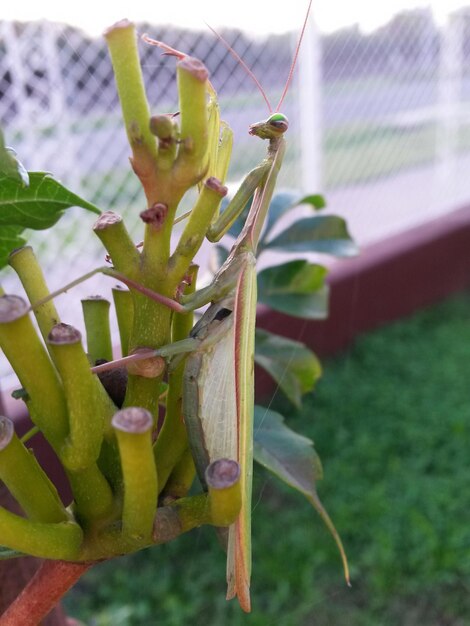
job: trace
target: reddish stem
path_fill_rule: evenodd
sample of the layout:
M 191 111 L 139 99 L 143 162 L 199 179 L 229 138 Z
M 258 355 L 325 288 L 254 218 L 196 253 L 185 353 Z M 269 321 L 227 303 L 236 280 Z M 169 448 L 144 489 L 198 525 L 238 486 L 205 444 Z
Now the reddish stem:
M 0 618 L 0 626 L 37 626 L 52 610 L 62 597 L 94 563 L 73 563 L 62 561 L 47 561 L 43 563 L 17 598 L 8 608 Z

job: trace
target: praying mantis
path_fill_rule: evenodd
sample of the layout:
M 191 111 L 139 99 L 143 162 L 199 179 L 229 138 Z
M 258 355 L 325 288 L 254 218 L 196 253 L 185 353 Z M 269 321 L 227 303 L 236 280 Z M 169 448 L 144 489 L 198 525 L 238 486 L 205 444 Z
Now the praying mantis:
M 185 313 L 210 303 L 212 304 L 191 332 L 191 340 L 158 349 L 152 354 L 169 356 L 184 352 L 189 352 L 185 368 L 183 395 L 183 413 L 200 482 L 205 486 L 205 470 L 212 460 L 225 457 L 238 461 L 240 467 L 242 500 L 239 517 L 229 530 L 227 552 L 227 599 L 237 596 L 242 609 L 250 612 L 251 536 L 251 500 L 253 455 L 254 357 L 254 335 L 256 320 L 256 251 L 283 159 L 286 145 L 284 135 L 288 128 L 288 120 L 279 110 L 287 92 L 297 57 L 296 53 L 284 90 L 277 108 L 266 120 L 250 125 L 249 134 L 268 141 L 267 155 L 264 160 L 248 174 L 222 215 L 210 224 L 206 236 L 211 241 L 218 241 L 227 231 L 241 213 L 252 196 L 253 200 L 243 229 L 233 245 L 228 257 L 214 277 L 209 287 L 176 301 L 165 296 L 142 289 L 145 294 L 177 313 Z M 347 564 L 341 541 L 324 509 L 318 503 L 318 509 L 332 532 L 340 550 L 348 580 Z M 186 55 L 162 43 L 144 36 L 145 41 L 163 48 L 167 54 L 183 59 Z M 132 288 L 141 289 L 135 282 L 123 279 Z M 97 372 L 112 366 L 108 364 L 93 369 Z M 305 21 L 297 48 L 298 53 L 305 27 Z
M 147 227 L 142 253 L 138 252 L 116 215 L 102 214 L 94 228 L 110 254 L 114 268 L 97 269 L 79 280 L 101 271 L 124 282 L 131 290 L 133 326 L 129 338 L 122 342 L 124 358 L 91 368 L 95 374 L 127 365 L 130 372 L 123 407 L 141 407 L 157 420 L 160 382 L 166 369 L 169 380 L 165 419 L 149 457 L 150 433 L 146 433 L 146 464 L 152 471 L 152 481 L 139 481 L 139 463 L 123 463 L 124 453 L 117 454 L 108 416 L 95 428 L 93 444 L 83 462 L 83 455 L 66 457 L 74 462 L 73 470 L 92 471 L 110 502 L 103 514 L 109 524 L 103 531 L 107 541 L 101 542 L 99 532 L 91 532 L 74 556 L 76 561 L 107 558 L 157 542 L 152 524 L 157 524 L 171 498 L 185 500 L 189 485 L 182 496 L 168 489 L 189 446 L 202 486 L 211 489 L 207 469 L 220 459 L 235 461 L 239 469 L 240 501 L 235 516 L 214 525 L 228 526 L 227 549 L 227 598 L 237 597 L 243 610 L 250 611 L 251 541 L 251 500 L 253 456 L 254 342 L 257 295 L 256 254 L 285 152 L 288 121 L 280 110 L 292 76 L 296 55 L 278 106 L 267 120 L 250 125 L 249 133 L 268 142 L 266 158 L 248 174 L 226 209 L 219 216 L 218 205 L 227 191 L 223 185 L 230 140 L 223 124 L 219 143 L 219 126 L 213 90 L 203 64 L 164 44 L 151 41 L 179 60 L 181 123 L 179 129 L 171 116 L 151 117 L 146 108 L 128 85 L 128 48 L 136 39 L 128 24 L 119 24 L 109 32 L 109 40 L 116 39 L 113 62 L 128 135 L 133 150 L 132 165 L 146 192 L 149 208 L 140 214 Z M 246 221 L 229 254 L 208 287 L 192 293 L 188 287 L 191 260 L 205 237 L 212 241 L 220 240 L 253 197 Z M 170 250 L 170 236 L 179 199 L 195 184 L 200 184 L 200 193 L 173 254 Z M 77 420 L 73 438 L 67 432 L 66 414 L 63 427 L 54 435 L 59 456 L 64 449 L 61 440 L 71 441 L 73 454 L 77 452 L 80 438 L 86 443 L 89 434 Z M 179 321 L 191 319 L 190 312 L 209 303 L 209 308 L 193 328 L 179 334 L 174 332 Z M 85 531 L 103 523 L 92 510 L 82 510 L 77 517 Z M 341 541 L 320 502 L 312 499 L 338 544 L 348 579 L 347 565 Z M 43 298 L 33 296 L 31 309 L 38 312 L 51 299 L 80 281 L 74 281 Z M 100 455 L 105 441 L 108 460 L 121 461 L 123 482 Z M 150 502 L 143 518 L 138 507 L 146 498 Z M 56 322 L 56 312 L 49 311 L 46 326 Z M 178 423 L 182 395 L 184 426 Z M 177 430 L 166 427 L 176 416 Z M 180 379 L 176 385 L 171 384 L 176 371 Z M 117 534 L 123 542 L 114 544 Z M 135 523 L 137 530 L 127 531 Z M 82 407 L 86 405 L 76 393 Z M 106 412 L 111 410 L 107 399 Z

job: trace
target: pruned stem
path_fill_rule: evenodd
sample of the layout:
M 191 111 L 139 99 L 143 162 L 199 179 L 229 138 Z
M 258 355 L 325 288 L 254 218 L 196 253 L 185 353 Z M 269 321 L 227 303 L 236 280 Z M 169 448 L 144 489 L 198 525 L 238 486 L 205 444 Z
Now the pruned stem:
M 37 461 L 33 454 L 29 452 L 14 432 L 14 427 L 12 421 L 0 415 L 0 478 L 6 485 L 13 496 L 31 521 L 54 522 L 66 521 L 68 517 L 55 488 Z
M 116 433 L 120 454 L 124 486 L 124 498 L 122 520 L 122 533 L 137 544 L 147 545 L 151 537 L 153 522 L 157 505 L 158 486 L 156 469 L 152 451 L 152 433 L 153 419 L 151 413 L 142 408 L 130 407 L 120 411 L 114 415 L 112 423 Z
M 81 337 L 80 332 L 71 326 L 64 324 L 58 324 L 51 331 L 48 338 L 49 347 L 54 356 L 65 390 L 69 419 L 69 434 L 66 442 L 60 452 L 60 458 L 66 468 L 75 471 L 85 469 L 95 463 L 99 455 L 105 427 L 105 423 L 109 423 L 115 410 L 114 405 L 96 377 L 91 374 L 88 360 L 81 344 Z
M 139 59 L 135 29 L 134 25 L 126 20 L 122 20 L 107 30 L 105 34 L 113 66 L 116 83 L 122 109 L 128 139 L 133 152 L 132 163 L 134 170 L 141 181 L 148 199 L 153 195 L 155 183 L 155 165 L 158 152 L 155 138 L 150 131 L 149 125 L 150 115 Z
M 211 463 L 207 468 L 205 474 L 206 483 L 208 487 L 210 498 L 212 520 L 215 525 L 223 527 L 230 525 L 237 517 L 241 508 L 241 503 L 240 466 L 236 461 L 225 459 L 219 459 Z
M 28 305 L 22 298 L 12 295 L 5 295 L 0 298 L 0 345 L 26 391 L 29 398 L 27 402 L 33 421 L 37 424 L 53 447 L 58 451 L 67 433 L 67 415 L 65 397 L 61 383 L 49 357 L 39 338 L 28 314 Z
M 87 350 L 90 361 L 94 364 L 101 359 L 109 361 L 113 358 L 109 317 L 110 302 L 100 296 L 93 296 L 81 300 L 87 338 Z
M 131 333 L 133 321 L 133 301 L 131 292 L 118 286 L 112 289 L 113 300 L 118 324 L 120 339 L 122 356 L 126 356 L 128 354 L 129 346 L 129 338 Z
M 31 303 L 35 302 L 49 295 L 49 291 L 41 268 L 31 247 L 27 246 L 16 250 L 9 255 L 9 263 L 16 272 L 22 284 Z M 39 308 L 35 309 L 34 313 L 43 338 L 46 338 L 52 327 L 60 321 L 58 313 L 52 300 L 50 300 Z

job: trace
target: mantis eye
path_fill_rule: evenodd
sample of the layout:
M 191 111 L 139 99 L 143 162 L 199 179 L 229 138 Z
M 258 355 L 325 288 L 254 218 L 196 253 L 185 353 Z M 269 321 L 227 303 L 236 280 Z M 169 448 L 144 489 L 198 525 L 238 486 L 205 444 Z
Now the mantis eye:
M 283 133 L 288 130 L 289 124 L 287 117 L 280 113 L 278 113 L 271 116 L 268 120 L 269 125 L 278 131 Z

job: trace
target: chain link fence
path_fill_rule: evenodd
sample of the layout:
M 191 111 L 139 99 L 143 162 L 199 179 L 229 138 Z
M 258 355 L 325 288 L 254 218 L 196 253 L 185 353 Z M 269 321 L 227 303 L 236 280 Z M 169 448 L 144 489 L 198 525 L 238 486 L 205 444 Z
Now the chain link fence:
M 288 153 L 279 184 L 327 194 L 330 210 L 345 215 L 360 243 L 367 243 L 426 220 L 470 200 L 468 169 L 470 165 L 470 64 L 470 11 L 464 10 L 449 17 L 445 24 L 436 24 L 430 9 L 421 9 L 396 16 L 391 22 L 368 36 L 353 28 L 322 37 L 313 27 L 303 49 L 311 58 L 301 60 L 300 80 L 292 86 L 282 109 L 290 120 Z M 9 145 L 13 146 L 28 169 L 50 171 L 71 189 L 106 210 L 111 208 L 123 214 L 137 241 L 141 236 L 138 215 L 145 201 L 128 163 L 129 152 L 121 119 L 109 57 L 103 39 L 93 39 L 74 28 L 48 22 L 22 23 L 0 22 L 0 122 Z M 265 155 L 265 146 L 247 133 L 249 124 L 267 116 L 266 107 L 251 78 L 211 33 L 143 24 L 137 29 L 205 61 L 219 95 L 222 115 L 234 130 L 235 142 L 230 178 L 234 184 Z M 103 261 L 102 246 L 89 235 L 93 217 L 73 209 L 49 233 L 34 233 L 32 241 L 53 289 Z M 257 75 L 275 106 L 284 87 L 297 37 L 291 34 L 252 39 L 240 31 L 228 30 L 222 34 Z M 140 43 L 143 70 L 152 112 L 173 112 L 177 108 L 173 59 L 161 55 L 159 49 Z M 4 288 L 17 291 L 15 278 L 5 271 Z M 97 281 L 80 290 L 86 295 L 97 289 Z M 73 322 L 75 311 L 68 309 L 64 318 Z

